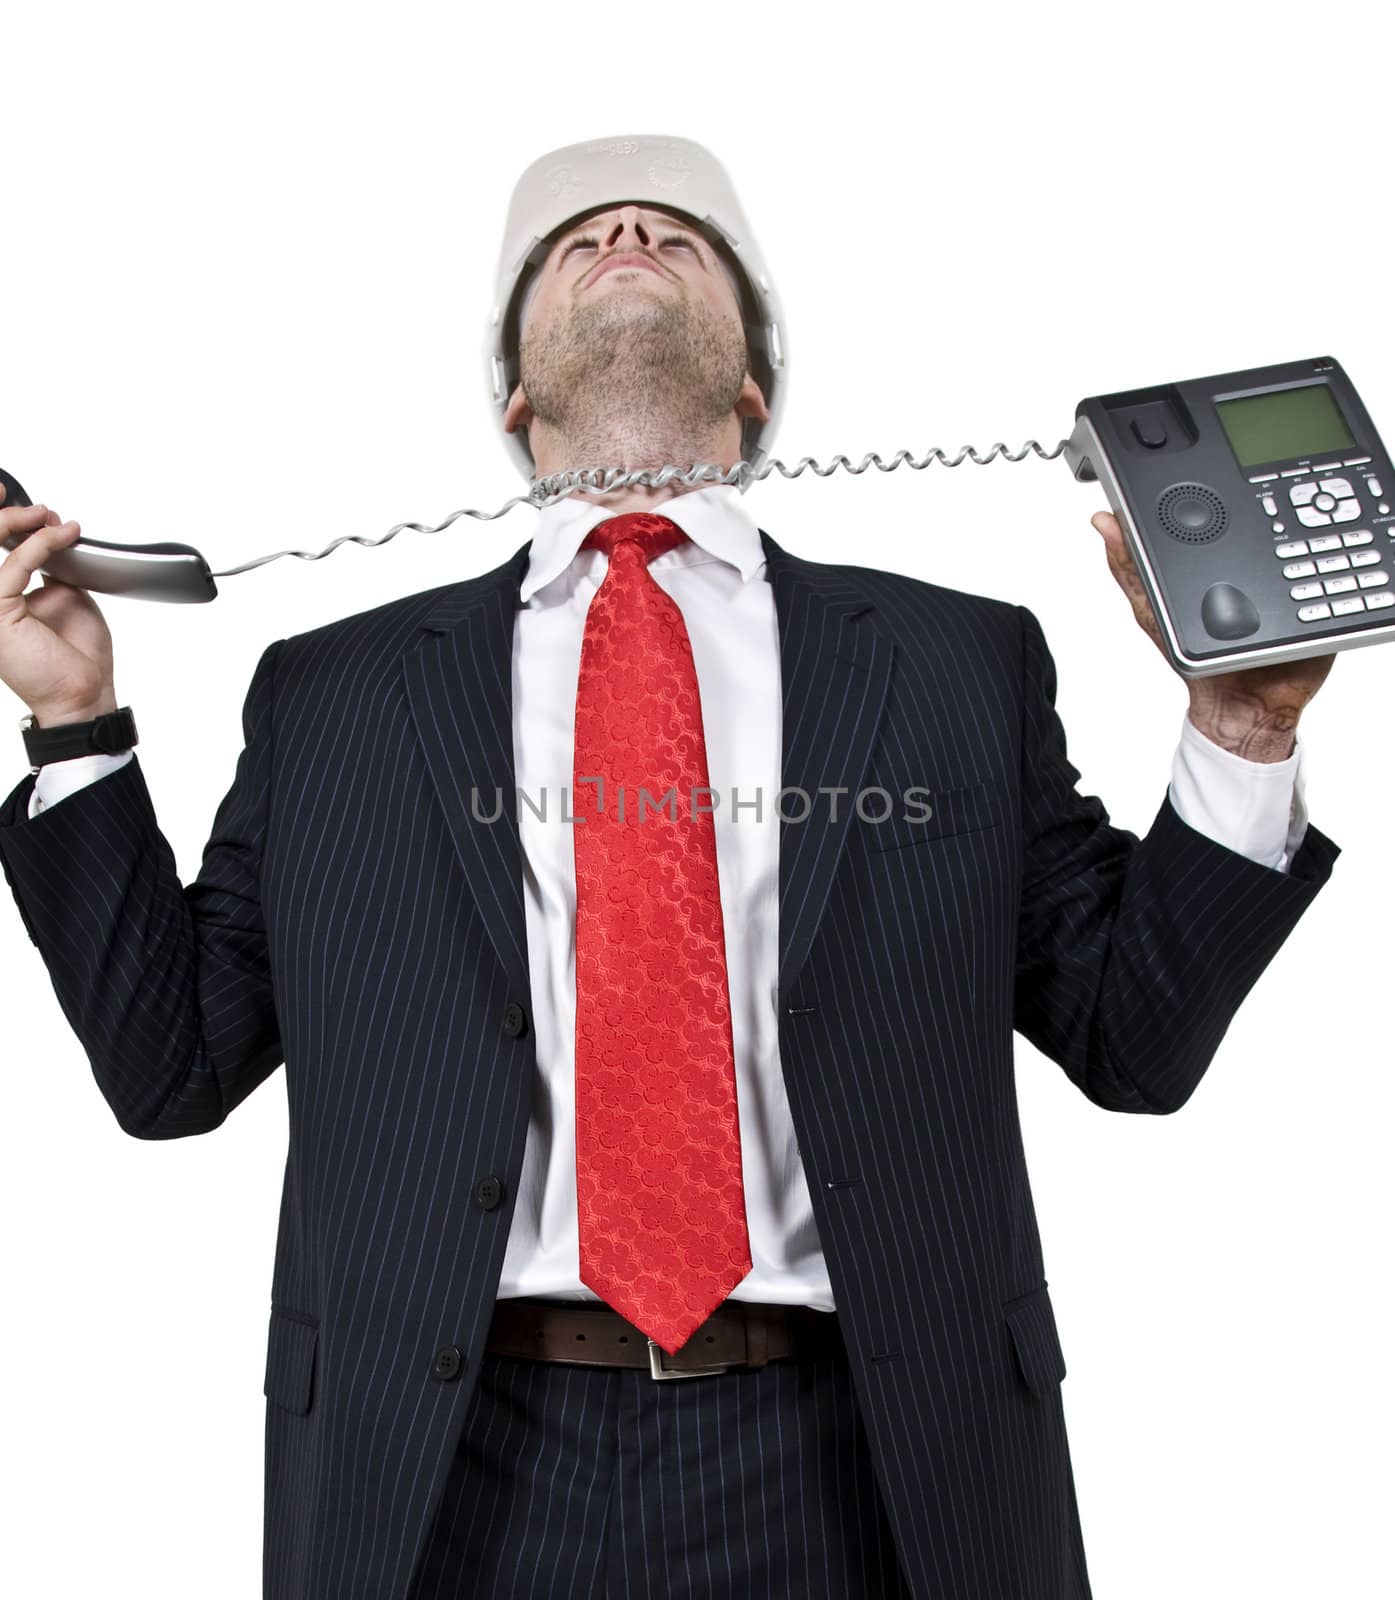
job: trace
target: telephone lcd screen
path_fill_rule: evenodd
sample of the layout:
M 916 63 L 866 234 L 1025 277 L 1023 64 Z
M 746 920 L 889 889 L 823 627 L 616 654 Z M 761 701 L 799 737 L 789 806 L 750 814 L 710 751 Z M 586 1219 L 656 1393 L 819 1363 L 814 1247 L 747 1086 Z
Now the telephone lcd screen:
M 1353 448 L 1355 443 L 1327 383 L 1315 383 L 1243 398 L 1215 402 L 1218 415 L 1240 465 L 1245 467 Z

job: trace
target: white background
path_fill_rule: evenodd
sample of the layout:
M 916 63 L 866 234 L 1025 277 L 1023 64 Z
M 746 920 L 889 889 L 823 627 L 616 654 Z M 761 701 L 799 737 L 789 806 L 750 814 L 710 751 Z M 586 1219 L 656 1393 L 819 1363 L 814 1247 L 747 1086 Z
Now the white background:
M 0 121 L 6 236 L 0 255 L 0 464 L 96 539 L 193 542 L 217 570 L 262 553 L 498 505 L 524 485 L 491 429 L 479 352 L 507 196 L 523 165 L 562 142 L 637 132 L 678 133 L 705 142 L 731 171 L 786 304 L 792 384 L 778 455 L 1058 441 L 1084 395 L 1326 353 L 1338 357 L 1395 445 L 1389 101 L 1356 5 L 963 7 L 960 19 L 924 7 L 430 6 L 48 4 L 5 16 Z M 1302 723 L 1311 817 L 1344 848 L 1331 880 L 1249 996 L 1191 1103 L 1175 1118 L 1113 1116 L 1089 1105 L 1050 1062 L 1019 1041 L 1021 1101 L 1049 1275 L 1069 1368 L 1063 1391 L 1096 1600 L 1389 1596 L 1390 1449 L 1391 814 L 1393 649 L 1346 652 Z M 105 1593 L 246 1598 L 260 1591 L 264 1339 L 287 1120 L 279 1073 L 212 1137 L 148 1144 L 120 1134 L 16 912 L 0 916 L 5 1032 L 0 1198 L 6 1252 L 0 1337 L 7 1467 L 0 1586 L 30 1598 Z M 1118 823 L 1143 831 L 1162 800 L 1186 691 L 1135 624 L 1088 519 L 1104 499 L 1056 462 L 761 483 L 746 501 L 765 529 L 798 554 L 892 568 L 1030 605 L 1054 648 L 1072 757 Z M 532 510 L 226 579 L 216 603 L 197 609 L 98 597 L 115 637 L 117 698 L 137 712 L 142 766 L 187 883 L 241 747 L 240 709 L 255 660 L 270 640 L 493 566 L 530 536 Z M 17 699 L 0 689 L 10 729 L 8 789 L 25 775 Z

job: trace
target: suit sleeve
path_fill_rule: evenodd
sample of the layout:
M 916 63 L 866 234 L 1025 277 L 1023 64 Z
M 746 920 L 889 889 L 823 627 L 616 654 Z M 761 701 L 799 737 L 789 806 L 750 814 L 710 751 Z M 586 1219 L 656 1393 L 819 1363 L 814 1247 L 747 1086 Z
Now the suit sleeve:
M 123 1131 L 144 1139 L 176 1138 L 213 1129 L 283 1061 L 259 890 L 269 808 L 273 747 L 273 694 L 279 640 L 262 652 L 242 712 L 244 740 L 232 784 L 219 806 L 196 880 L 181 887 L 171 847 L 159 828 L 137 753 L 127 763 L 30 818 L 27 808 L 35 777 L 29 774 L 0 804 L 0 860 L 27 932 L 43 958 L 61 1008 L 88 1056 L 95 1079 Z
M 1014 1026 L 1060 1066 L 1089 1099 L 1112 1111 L 1166 1113 L 1183 1106 L 1204 1074 L 1237 1008 L 1328 877 L 1340 848 L 1310 822 L 1286 874 L 1250 859 L 1187 825 L 1166 796 L 1144 837 L 1112 825 L 1100 799 L 1077 791 L 1080 774 L 1068 759 L 1064 730 L 1055 709 L 1056 671 L 1038 621 L 1026 607 L 1018 607 L 1022 641 L 1024 713 L 1022 734 L 1023 873 L 1017 944 Z

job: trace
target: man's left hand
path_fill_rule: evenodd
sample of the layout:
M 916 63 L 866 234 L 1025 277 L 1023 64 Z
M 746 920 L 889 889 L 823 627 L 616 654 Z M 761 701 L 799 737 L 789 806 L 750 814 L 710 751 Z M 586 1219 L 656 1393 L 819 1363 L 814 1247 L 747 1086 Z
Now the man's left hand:
M 1294 750 L 1294 732 L 1303 708 L 1321 686 L 1332 667 L 1333 653 L 1195 678 L 1185 678 L 1190 698 L 1189 718 L 1198 729 L 1222 747 L 1247 759 L 1270 762 L 1286 759 Z M 1090 520 L 1104 540 L 1110 570 L 1129 600 L 1138 622 L 1172 666 L 1159 623 L 1114 514 L 1099 511 Z

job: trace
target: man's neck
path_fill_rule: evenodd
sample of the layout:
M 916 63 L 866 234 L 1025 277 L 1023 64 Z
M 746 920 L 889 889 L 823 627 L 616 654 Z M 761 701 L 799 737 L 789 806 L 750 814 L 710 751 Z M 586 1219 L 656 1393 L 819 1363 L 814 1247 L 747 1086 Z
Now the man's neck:
M 646 438 L 643 444 L 623 436 L 604 442 L 591 437 L 581 445 L 554 435 L 539 437 L 534 448 L 536 479 L 578 468 L 620 468 L 627 471 L 642 467 L 653 472 L 668 464 L 685 470 L 694 465 L 713 465 L 726 472 L 741 460 L 739 426 L 728 425 L 706 439 L 694 441 L 691 437 Z M 672 480 L 663 485 L 633 485 L 607 492 L 577 490 L 571 498 L 585 499 L 616 512 L 650 510 L 675 495 L 706 487 L 716 479 L 714 474 L 691 483 Z
M 603 506 L 615 513 L 634 511 L 654 511 L 664 502 L 677 496 L 707 487 L 716 479 L 707 479 L 689 484 L 673 480 L 662 486 L 631 485 L 625 488 L 598 494 L 588 490 L 577 490 L 567 498 L 579 499 Z

